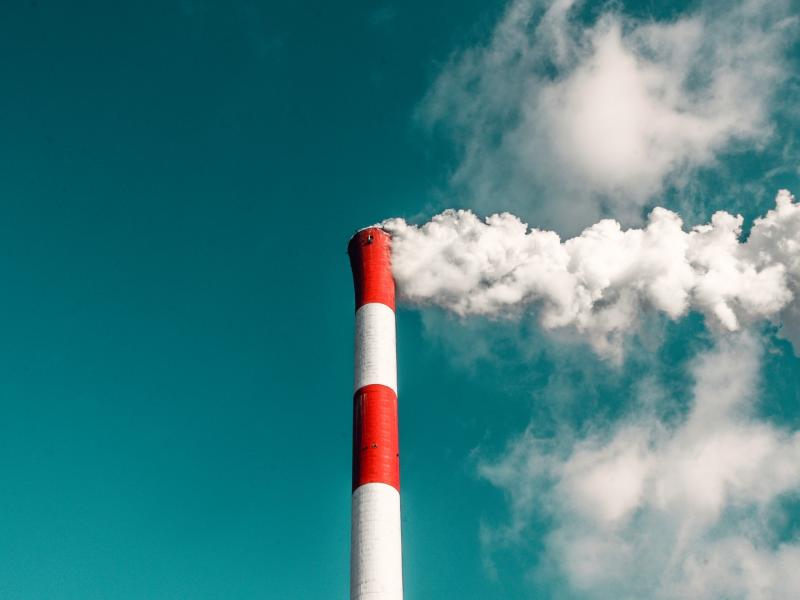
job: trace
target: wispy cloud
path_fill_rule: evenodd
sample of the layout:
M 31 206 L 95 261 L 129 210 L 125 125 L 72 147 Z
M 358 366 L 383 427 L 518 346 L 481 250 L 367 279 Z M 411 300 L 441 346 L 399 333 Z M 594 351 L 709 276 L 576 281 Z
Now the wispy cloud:
M 567 444 L 542 443 L 529 431 L 511 443 L 500 458 L 481 463 L 479 474 L 505 493 L 509 501 L 510 519 L 507 524 L 481 530 L 486 553 L 523 542 L 534 517 L 544 515 L 552 522 L 535 577 L 561 579 L 582 597 L 602 599 L 644 597 L 661 599 L 768 598 L 800 597 L 800 577 L 796 570 L 800 544 L 781 541 L 772 523 L 784 494 L 800 491 L 800 433 L 785 430 L 756 418 L 761 346 L 751 334 L 740 334 L 720 340 L 717 347 L 696 357 L 690 370 L 695 382 L 690 411 L 676 426 L 653 416 L 650 401 L 644 398 L 637 413 L 606 430 Z
M 787 53 L 798 32 L 798 14 L 791 0 L 706 1 L 670 20 L 642 20 L 625 15 L 616 2 L 597 13 L 577 0 L 513 0 L 485 43 L 453 54 L 418 109 L 421 121 L 456 144 L 459 156 L 447 192 L 452 201 L 491 216 L 484 219 L 469 211 L 447 210 L 420 227 L 395 219 L 383 223 L 393 234 L 393 270 L 404 301 L 441 307 L 461 317 L 479 315 L 475 344 L 456 338 L 468 361 L 488 361 L 495 349 L 484 331 L 495 317 L 536 314 L 553 347 L 541 351 L 557 363 L 554 375 L 533 392 L 548 397 L 534 411 L 530 427 L 498 454 L 479 453 L 478 475 L 503 492 L 509 509 L 506 522 L 483 523 L 479 532 L 489 574 L 502 574 L 493 558 L 508 551 L 530 568 L 540 590 L 554 584 L 559 596 L 591 599 L 650 598 L 663 600 L 800 598 L 800 544 L 781 525 L 786 499 L 800 497 L 800 432 L 759 417 L 759 388 L 765 351 L 758 321 L 771 320 L 800 353 L 800 207 L 787 192 L 779 192 L 775 208 L 748 228 L 737 212 L 766 203 L 763 186 L 731 176 L 736 153 L 776 157 L 759 177 L 771 184 L 797 169 L 797 145 L 792 132 L 778 126 L 798 119 L 792 93 L 799 80 Z M 702 313 L 713 346 L 693 357 L 687 371 L 660 362 L 658 339 L 648 348 L 648 324 L 664 325 L 692 311 Z M 622 418 L 587 405 L 573 379 L 596 384 L 605 376 L 620 376 Z M 665 209 L 676 190 L 690 225 L 706 217 L 700 172 L 715 181 L 714 198 L 739 191 L 707 224 L 686 227 L 677 212 Z M 557 349 L 561 337 L 587 339 L 594 351 L 622 366 L 616 369 L 586 353 L 572 362 L 561 360 L 575 345 Z M 625 363 L 622 348 L 631 339 L 641 354 Z M 431 331 L 456 339 L 451 320 Z M 665 381 L 664 374 L 683 376 L 682 381 Z M 564 240 L 550 228 L 573 237 Z
M 639 219 L 642 207 L 669 185 L 681 186 L 695 169 L 713 164 L 719 154 L 746 142 L 749 148 L 767 143 L 773 132 L 771 114 L 773 95 L 787 77 L 785 49 L 797 24 L 786 0 L 748 0 L 732 3 L 707 3 L 702 10 L 669 22 L 637 21 L 610 11 L 588 24 L 579 19 L 579 1 L 563 0 L 547 3 L 534 0 L 515 0 L 509 7 L 486 44 L 457 53 L 440 75 L 419 110 L 423 121 L 446 132 L 460 148 L 461 161 L 451 180 L 465 201 L 481 211 L 509 210 L 564 231 L 573 231 L 608 213 L 629 223 Z

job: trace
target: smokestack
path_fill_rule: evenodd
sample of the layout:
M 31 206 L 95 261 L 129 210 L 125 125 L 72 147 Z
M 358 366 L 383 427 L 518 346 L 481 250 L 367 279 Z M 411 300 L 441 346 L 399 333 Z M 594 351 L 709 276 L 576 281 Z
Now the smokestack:
M 391 241 L 390 235 L 380 228 L 373 227 L 360 230 L 350 241 L 348 248 L 355 289 L 355 382 L 354 389 L 351 557 L 351 600 L 403 600 L 402 568 L 397 409 L 397 387 L 395 333 L 395 288 L 390 265 Z

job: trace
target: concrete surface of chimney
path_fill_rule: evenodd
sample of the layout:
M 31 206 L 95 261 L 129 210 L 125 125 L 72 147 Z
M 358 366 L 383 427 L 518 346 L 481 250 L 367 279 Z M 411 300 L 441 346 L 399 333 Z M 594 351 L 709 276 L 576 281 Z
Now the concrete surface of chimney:
M 391 270 L 391 238 L 380 228 L 372 227 L 358 231 L 349 243 L 348 249 L 355 287 L 355 380 L 354 389 L 351 557 L 351 600 L 403 600 L 400 503 L 395 330 L 395 288 Z

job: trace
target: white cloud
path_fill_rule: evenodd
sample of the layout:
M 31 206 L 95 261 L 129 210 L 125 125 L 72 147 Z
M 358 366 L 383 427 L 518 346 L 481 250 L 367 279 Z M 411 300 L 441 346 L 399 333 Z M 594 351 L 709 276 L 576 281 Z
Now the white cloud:
M 620 360 L 622 335 L 635 330 L 644 311 L 655 310 L 675 319 L 694 309 L 704 314 L 713 328 L 732 332 L 757 319 L 775 319 L 796 314 L 800 282 L 800 207 L 786 190 L 777 195 L 776 208 L 755 222 L 747 241 L 740 241 L 742 218 L 719 211 L 709 223 L 685 231 L 679 215 L 659 207 L 653 210 L 644 229 L 623 229 L 617 221 L 603 220 L 563 243 L 555 232 L 529 229 L 521 220 L 505 212 L 482 220 L 469 211 L 446 211 L 422 226 L 409 225 L 401 219 L 392 219 L 382 224 L 393 236 L 393 271 L 402 299 L 413 303 L 438 305 L 461 315 L 515 315 L 535 303 L 544 328 L 571 327 L 585 335 L 598 353 Z M 785 332 L 796 344 L 800 341 L 791 319 Z
M 577 448 L 560 476 L 560 491 L 569 501 L 573 510 L 599 523 L 615 523 L 626 516 L 640 504 L 644 491 L 645 476 L 654 465 L 646 444 L 647 436 L 635 429 L 621 430 L 612 442 L 597 448 L 591 445 Z
M 465 200 L 480 210 L 511 210 L 564 231 L 595 221 L 606 210 L 625 222 L 637 221 L 642 207 L 667 184 L 683 181 L 694 169 L 714 163 L 718 154 L 740 141 L 754 146 L 765 143 L 772 134 L 771 112 L 773 95 L 785 77 L 785 46 L 795 23 L 787 0 L 746 0 L 729 3 L 707 3 L 698 13 L 667 22 L 636 21 L 608 11 L 589 26 L 582 25 L 576 16 L 579 1 L 561 0 L 549 4 L 532 0 L 512 1 L 487 44 L 458 53 L 440 75 L 421 106 L 424 120 L 449 132 L 462 152 L 452 183 L 464 193 Z
M 800 231 L 800 214 L 790 196 L 783 194 L 776 199 L 776 209 L 763 218 L 756 221 L 748 243 L 758 255 L 763 264 L 770 262 L 783 264 L 790 279 L 800 282 L 800 235 L 796 232 Z M 793 342 L 796 352 L 800 355 L 800 304 L 794 302 L 785 307 L 781 316 L 784 334 Z M 800 291 L 795 289 L 796 296 Z
M 663 192 L 700 185 L 694 175 L 730 152 L 761 150 L 778 137 L 790 155 L 794 138 L 775 129 L 776 110 L 789 73 L 786 50 L 796 37 L 799 20 L 791 0 L 706 1 L 688 14 L 666 21 L 636 20 L 612 8 L 587 21 L 580 0 L 513 0 L 485 43 L 455 54 L 436 80 L 419 109 L 423 121 L 453 139 L 460 153 L 449 196 L 484 213 L 511 210 L 541 228 L 530 230 L 524 220 L 504 211 L 482 220 L 470 211 L 448 210 L 419 227 L 394 218 L 382 224 L 393 234 L 393 271 L 403 301 L 441 307 L 461 316 L 506 317 L 532 311 L 546 329 L 584 337 L 600 355 L 621 361 L 623 340 L 652 312 L 676 320 L 691 311 L 702 312 L 718 346 L 694 359 L 692 401 L 684 417 L 667 420 L 655 406 L 677 401 L 668 390 L 642 390 L 638 411 L 609 426 L 592 417 L 557 437 L 537 438 L 533 427 L 511 443 L 498 459 L 481 461 L 478 473 L 507 496 L 510 516 L 505 524 L 480 528 L 490 571 L 494 552 L 534 547 L 534 577 L 557 579 L 577 596 L 588 600 L 639 598 L 700 600 L 721 598 L 751 600 L 800 598 L 800 540 L 783 538 L 776 522 L 787 494 L 800 494 L 800 433 L 769 423 L 756 415 L 762 350 L 750 326 L 763 319 L 774 321 L 800 355 L 800 207 L 786 191 L 778 193 L 775 208 L 755 222 L 746 240 L 742 238 L 742 217 L 718 211 L 707 224 L 685 229 L 680 215 L 658 207 L 639 228 L 643 214 Z M 474 359 L 492 354 L 489 342 L 467 345 Z M 735 206 L 756 204 L 755 194 L 739 194 Z M 691 223 L 699 206 L 688 206 L 684 215 Z M 723 184 L 712 192 L 720 198 L 731 190 Z M 577 235 L 565 240 L 545 227 Z
M 786 493 L 800 491 L 800 435 L 759 420 L 755 415 L 761 347 L 748 333 L 724 337 L 717 348 L 697 358 L 692 371 L 695 382 L 692 407 L 679 425 L 666 424 L 645 411 L 600 434 L 558 447 L 545 447 L 528 432 L 513 443 L 499 460 L 481 463 L 480 474 L 505 492 L 510 501 L 510 525 L 483 532 L 488 553 L 500 544 L 512 545 L 523 539 L 532 516 L 538 512 L 555 523 L 545 542 L 546 559 L 538 563 L 556 568 L 567 585 L 586 598 L 647 598 L 699 600 L 708 598 L 777 599 L 800 597 L 800 579 L 796 569 L 800 551 L 798 541 L 778 543 L 768 518 L 779 510 L 777 501 Z

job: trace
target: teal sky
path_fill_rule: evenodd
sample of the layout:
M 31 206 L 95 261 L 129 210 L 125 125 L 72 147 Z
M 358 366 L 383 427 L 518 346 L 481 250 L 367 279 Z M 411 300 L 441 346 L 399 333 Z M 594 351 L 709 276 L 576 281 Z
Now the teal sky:
M 0 126 L 5 142 L 0 149 L 0 408 L 0 597 L 7 599 L 344 599 L 348 597 L 353 298 L 345 245 L 354 229 L 394 215 L 420 221 L 448 205 L 484 206 L 451 179 L 459 154 L 458 136 L 431 134 L 419 119 L 420 104 L 454 52 L 486 42 L 505 2 L 304 3 L 181 1 L 118 3 L 29 0 L 0 6 Z M 647 321 L 659 341 L 637 337 L 623 366 L 612 365 L 580 343 L 562 344 L 526 317 L 516 321 L 460 320 L 435 310 L 404 307 L 397 314 L 405 583 L 407 599 L 584 598 L 554 571 L 546 575 L 549 516 L 528 519 L 521 540 L 492 545 L 485 536 L 511 519 L 506 495 L 481 472 L 527 429 L 546 442 L 564 431 L 597 431 L 624 415 L 646 381 L 669 391 L 673 400 L 665 418 L 678 418 L 688 410 L 692 358 L 715 344 L 700 317 Z M 728 152 L 693 172 L 692 186 L 670 188 L 641 206 L 693 207 L 688 222 L 700 222 L 718 207 L 743 212 L 749 219 L 769 209 L 778 187 L 800 191 L 794 146 L 783 143 L 797 130 L 796 111 L 775 110 L 780 142 Z M 800 361 L 773 324 L 757 330 L 764 343 L 757 415 L 794 432 L 800 425 Z M 777 539 L 792 543 L 800 534 L 800 494 L 795 490 L 782 495 Z M 673 19 L 680 9 L 647 1 L 619 9 L 638 18 Z M 601 5 L 584 9 L 587 24 L 599 14 Z M 788 83 L 777 93 L 792 97 Z

